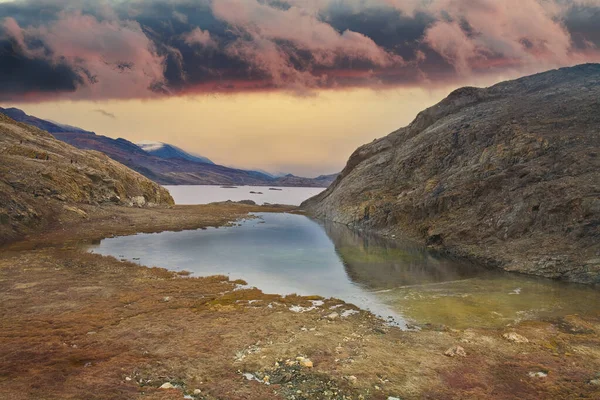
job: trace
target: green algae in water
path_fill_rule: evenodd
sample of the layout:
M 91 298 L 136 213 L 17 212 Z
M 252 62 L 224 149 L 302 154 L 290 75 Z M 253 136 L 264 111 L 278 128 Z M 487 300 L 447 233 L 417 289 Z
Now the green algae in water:
M 408 319 L 422 324 L 427 323 L 446 325 L 458 329 L 473 327 L 496 327 L 503 326 L 527 319 L 540 319 L 578 313 L 588 315 L 599 315 L 600 293 L 593 288 L 575 284 L 567 284 L 523 276 L 514 276 L 507 273 L 496 275 L 492 278 L 488 277 L 477 278 L 434 284 L 402 287 L 377 293 L 383 301 Z

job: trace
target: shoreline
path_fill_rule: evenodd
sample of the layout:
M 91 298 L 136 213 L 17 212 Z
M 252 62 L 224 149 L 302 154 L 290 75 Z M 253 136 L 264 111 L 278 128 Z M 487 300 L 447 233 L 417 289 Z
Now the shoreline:
M 240 287 L 243 281 L 231 281 L 223 276 L 185 278 L 176 272 L 84 252 L 79 245 L 111 236 L 221 226 L 253 212 L 282 212 L 290 209 L 232 204 L 215 204 L 199 206 L 175 206 L 170 208 L 80 207 L 87 217 L 71 210 L 60 216 L 53 229 L 3 247 L 0 256 L 0 309 L 4 322 L 0 328 L 0 352 L 5 355 L 0 364 L 0 397 L 15 399 L 44 398 L 123 398 L 180 399 L 184 394 L 196 399 L 273 399 L 502 398 L 517 396 L 524 399 L 559 397 L 581 392 L 590 398 L 600 395 L 600 386 L 593 383 L 600 368 L 600 316 L 570 316 L 550 321 L 526 321 L 501 329 L 455 329 L 434 325 L 417 332 L 390 327 L 365 310 L 342 318 L 342 310 L 358 310 L 353 306 L 337 300 L 314 297 L 266 295 L 259 290 Z M 513 332 L 529 339 L 527 343 L 516 343 L 501 336 Z M 455 349 L 453 357 L 443 353 Z M 159 388 L 168 382 L 173 388 Z

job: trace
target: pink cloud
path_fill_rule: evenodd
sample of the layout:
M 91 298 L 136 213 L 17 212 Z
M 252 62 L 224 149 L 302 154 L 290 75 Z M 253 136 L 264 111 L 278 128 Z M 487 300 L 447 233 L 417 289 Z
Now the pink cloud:
M 597 59 L 592 49 L 574 50 L 569 32 L 562 24 L 557 16 L 565 11 L 564 4 L 545 2 L 534 0 L 436 0 L 429 7 L 429 11 L 440 18 L 426 32 L 424 41 L 453 65 L 458 73 L 464 76 L 470 74 L 474 66 L 481 65 L 493 65 L 482 61 L 497 58 L 511 60 L 511 64 L 524 70 L 537 69 L 544 69 Z M 469 27 L 468 34 L 458 23 L 467 23 Z M 451 20 L 443 19 L 443 15 L 449 16 Z
M 200 45 L 204 47 L 216 47 L 217 45 L 216 41 L 213 39 L 208 31 L 204 31 L 197 27 L 183 36 L 184 40 L 188 45 Z
M 225 21 L 248 36 L 243 35 L 226 49 L 229 55 L 240 58 L 250 63 L 254 68 L 270 75 L 276 86 L 300 85 L 307 86 L 317 86 L 324 80 L 312 74 L 311 70 L 317 66 L 333 66 L 340 58 L 344 58 L 368 61 L 378 66 L 402 65 L 403 61 L 401 57 L 387 52 L 376 44 L 373 40 L 362 34 L 348 30 L 340 33 L 302 8 L 294 7 L 284 10 L 268 7 L 254 0 L 213 0 L 213 11 L 216 17 Z M 311 64 L 305 63 L 300 70 L 293 64 L 301 61 L 294 55 L 297 50 L 304 50 L 310 52 L 312 59 Z M 283 42 L 291 43 L 291 46 L 280 45 Z

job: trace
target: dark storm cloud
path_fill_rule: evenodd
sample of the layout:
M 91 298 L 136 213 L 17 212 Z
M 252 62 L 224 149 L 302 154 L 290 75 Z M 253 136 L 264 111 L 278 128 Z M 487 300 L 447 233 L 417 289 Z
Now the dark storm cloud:
M 400 85 L 445 84 L 468 76 L 516 71 L 527 72 L 600 59 L 600 0 L 377 0 L 181 0 L 159 1 L 26 0 L 0 4 L 0 90 L 2 99 L 42 100 L 60 97 L 75 99 L 143 98 L 194 93 L 258 90 L 285 90 L 303 92 L 322 88 L 371 87 L 375 88 Z

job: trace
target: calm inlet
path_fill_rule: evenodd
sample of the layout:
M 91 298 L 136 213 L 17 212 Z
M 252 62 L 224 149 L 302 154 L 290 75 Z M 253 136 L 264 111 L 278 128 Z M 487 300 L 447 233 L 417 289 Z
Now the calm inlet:
M 338 298 L 386 318 L 392 316 L 399 325 L 408 322 L 442 324 L 458 328 L 473 326 L 497 326 L 509 324 L 525 318 L 547 318 L 574 313 L 587 314 L 598 312 L 596 305 L 600 303 L 600 293 L 591 287 L 528 277 L 485 268 L 460 260 L 453 259 L 406 242 L 389 240 L 354 231 L 343 225 L 317 222 L 301 215 L 260 213 L 233 226 L 200 230 L 137 235 L 105 239 L 90 251 L 138 262 L 144 265 L 191 271 L 195 276 L 226 275 L 233 279 L 242 279 L 267 293 L 313 295 Z
M 175 200 L 176 204 L 183 205 L 205 204 L 230 200 L 233 201 L 252 200 L 261 205 L 267 203 L 274 204 L 299 205 L 305 200 L 322 192 L 326 188 L 298 187 L 279 187 L 257 186 L 227 186 L 205 185 L 179 185 L 177 186 L 165 186 Z

